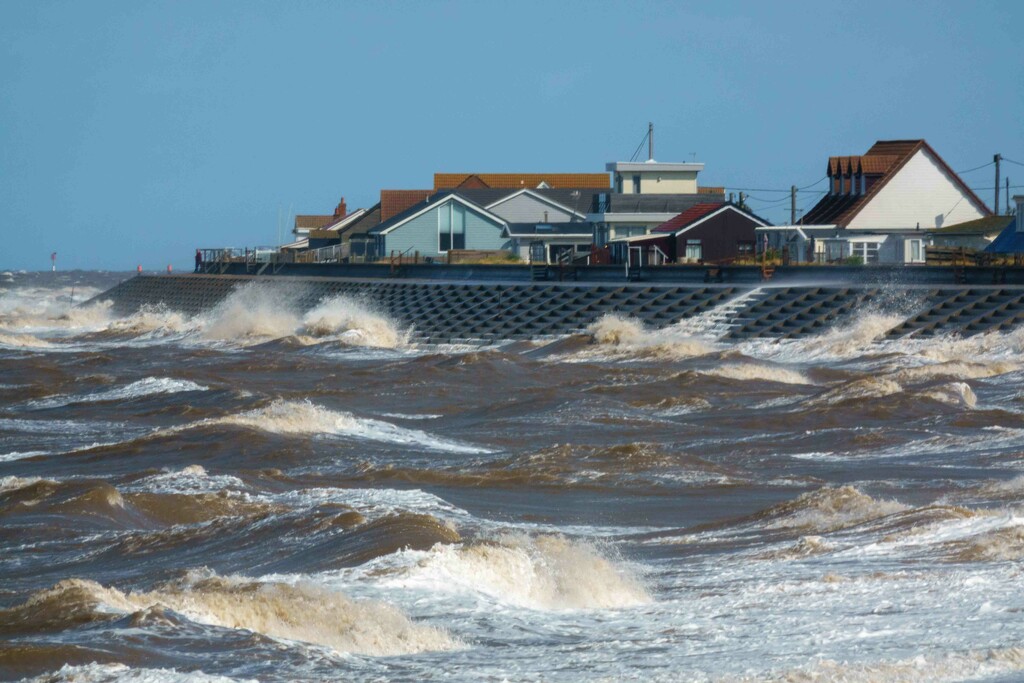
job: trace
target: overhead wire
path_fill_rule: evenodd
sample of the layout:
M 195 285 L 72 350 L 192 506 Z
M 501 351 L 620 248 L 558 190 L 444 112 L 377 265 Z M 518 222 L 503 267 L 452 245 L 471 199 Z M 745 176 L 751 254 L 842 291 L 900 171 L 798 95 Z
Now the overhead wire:
M 985 164 L 969 169 L 955 172 L 959 175 L 962 175 L 994 165 L 994 160 Z

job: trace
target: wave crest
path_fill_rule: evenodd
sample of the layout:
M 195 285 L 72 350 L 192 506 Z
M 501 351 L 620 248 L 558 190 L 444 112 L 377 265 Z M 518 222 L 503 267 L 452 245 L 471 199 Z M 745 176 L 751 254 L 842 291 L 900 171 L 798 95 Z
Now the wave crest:
M 459 644 L 444 630 L 414 622 L 396 607 L 383 602 L 355 600 L 311 582 L 291 584 L 278 582 L 265 583 L 237 577 L 222 577 L 206 573 L 189 573 L 184 579 L 165 584 L 151 591 L 126 593 L 89 580 L 69 579 L 34 595 L 23 605 L 0 611 L 0 634 L 6 629 L 37 632 L 63 629 L 86 623 L 106 620 L 156 607 L 169 608 L 201 624 L 253 631 L 270 637 L 322 645 L 343 652 L 376 656 L 389 656 L 455 648 Z
M 652 599 L 637 577 L 623 564 L 604 557 L 595 546 L 581 540 L 573 540 L 560 536 L 505 535 L 496 540 L 454 545 L 436 545 L 411 573 L 413 582 L 450 587 L 455 586 L 483 593 L 503 601 L 527 608 L 548 610 L 625 608 L 650 603 Z

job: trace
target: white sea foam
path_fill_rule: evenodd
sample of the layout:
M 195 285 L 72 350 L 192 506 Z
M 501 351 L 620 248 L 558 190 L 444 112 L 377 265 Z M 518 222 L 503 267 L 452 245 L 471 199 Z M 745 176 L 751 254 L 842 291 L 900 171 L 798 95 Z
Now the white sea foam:
M 241 577 L 215 575 L 210 572 L 191 572 L 182 579 L 168 583 L 146 592 L 124 592 L 89 580 L 69 579 L 32 596 L 23 609 L 35 606 L 82 605 L 99 612 L 132 613 L 157 607 L 169 608 L 198 623 L 256 632 L 274 638 L 322 645 L 341 652 L 383 656 L 452 649 L 460 644 L 443 630 L 414 622 L 396 607 L 382 602 L 352 599 L 311 582 L 294 584 L 255 581 Z
M 26 679 L 26 683 L 259 683 L 254 679 L 240 679 L 206 674 L 201 671 L 179 672 L 174 669 L 135 668 L 119 663 L 94 663 L 82 665 L 65 665 L 58 670 L 30 679 Z
M 330 410 L 306 400 L 294 401 L 278 399 L 265 407 L 225 417 L 208 420 L 196 424 L 219 424 L 239 426 L 280 434 L 341 436 L 401 444 L 435 450 L 465 453 L 487 453 L 487 449 L 471 446 L 435 436 L 421 430 L 407 429 L 382 420 L 356 417 L 352 413 Z
M 949 384 L 933 388 L 922 393 L 923 396 L 945 403 L 953 405 L 961 405 L 968 408 L 975 408 L 977 404 L 977 396 L 968 384 L 961 382 L 954 382 Z
M 1005 680 L 1003 676 L 1024 671 L 1024 647 L 985 649 L 943 654 L 920 655 L 905 659 L 877 661 L 840 661 L 829 659 L 820 659 L 805 667 L 750 677 L 725 677 L 717 680 L 723 682 L 772 680 L 793 683 L 809 683 L 823 681 L 839 681 L 843 683 L 880 683 L 884 681 L 899 681 L 903 683 L 937 683 L 995 678 Z
M 2 454 L 0 454 L 0 462 L 8 462 L 43 455 L 48 455 L 49 451 L 36 450 L 31 451 L 14 451 Z
M 478 592 L 507 603 L 532 609 L 549 610 L 626 608 L 649 603 L 653 600 L 634 572 L 623 563 L 608 559 L 593 544 L 556 535 L 530 537 L 524 534 L 502 535 L 495 540 L 461 544 L 439 544 L 421 555 L 416 565 L 390 582 L 396 585 L 421 587 L 433 590 Z
M 295 306 L 293 293 L 281 289 L 250 284 L 237 289 L 213 309 L 199 318 L 203 337 L 207 339 L 243 343 L 258 342 L 293 335 L 300 325 L 299 317 L 294 311 Z
M 574 354 L 576 359 L 584 360 L 603 357 L 626 358 L 634 356 L 650 356 L 667 359 L 680 359 L 703 355 L 713 352 L 715 348 L 708 342 L 693 336 L 678 328 L 666 328 L 658 330 L 646 329 L 641 321 L 618 314 L 606 314 L 590 325 L 587 331 L 592 335 L 597 346 L 593 348 L 585 349 Z M 570 360 L 574 357 L 570 357 L 561 360 Z
M 131 400 L 153 395 L 174 393 L 206 391 L 207 387 L 188 380 L 160 377 L 148 377 L 123 386 L 103 391 L 86 394 L 53 396 L 27 402 L 26 406 L 33 408 L 50 408 L 71 405 L 81 403 L 89 403 Z
M 28 334 L 8 334 L 0 333 L 0 346 L 16 348 L 49 348 L 53 346 L 52 343 Z
M 43 480 L 39 477 L 22 477 L 11 475 L 0 477 L 0 492 L 6 492 L 26 487 Z
M 710 375 L 739 380 L 765 381 L 789 384 L 814 384 L 807 376 L 795 370 L 776 366 L 752 363 L 728 363 L 716 366 L 703 372 Z
M 367 305 L 350 297 L 341 295 L 325 299 L 317 306 L 302 317 L 302 332 L 314 338 L 318 341 L 327 339 L 341 341 L 351 345 L 394 348 L 408 344 L 409 331 L 400 329 L 398 325 L 382 313 L 374 311 Z

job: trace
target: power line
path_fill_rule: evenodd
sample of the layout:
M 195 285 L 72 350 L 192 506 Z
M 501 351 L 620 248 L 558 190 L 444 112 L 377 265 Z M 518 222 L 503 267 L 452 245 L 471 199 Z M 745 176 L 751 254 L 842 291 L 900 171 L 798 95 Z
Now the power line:
M 962 175 L 991 166 L 996 162 L 992 161 L 977 167 L 961 171 L 956 172 L 958 175 Z
M 1006 157 L 1002 157 L 1002 161 L 1005 161 L 1016 165 L 1023 166 L 1024 166 L 1024 163 L 1019 162 L 1014 160 L 1008 159 Z

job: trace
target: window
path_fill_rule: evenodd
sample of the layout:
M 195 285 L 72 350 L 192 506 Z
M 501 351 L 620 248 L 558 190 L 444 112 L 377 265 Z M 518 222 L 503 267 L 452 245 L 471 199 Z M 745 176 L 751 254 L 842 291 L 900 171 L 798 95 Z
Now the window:
M 914 263 L 925 262 L 922 245 L 922 240 L 918 239 L 913 239 L 908 241 L 909 262 Z
M 638 226 L 623 225 L 614 227 L 614 237 L 617 238 L 629 237 L 646 234 L 646 228 L 643 226 Z
M 466 239 L 465 233 L 466 213 L 466 208 L 453 201 L 446 206 L 438 208 L 438 251 L 443 253 L 453 249 L 465 249 Z
M 632 178 L 633 193 L 638 195 L 641 191 L 641 175 L 634 175 Z
M 702 260 L 702 247 L 701 240 L 697 239 L 686 239 L 685 256 L 687 259 L 698 260 Z
M 623 179 L 621 174 L 617 174 L 615 178 L 615 192 L 621 194 L 623 191 Z
M 852 255 L 861 257 L 862 261 L 866 264 L 878 262 L 879 242 L 860 242 L 852 244 Z
M 754 252 L 754 241 L 737 241 L 737 253 L 740 255 L 752 255 Z

